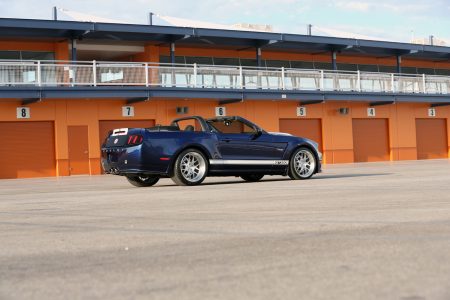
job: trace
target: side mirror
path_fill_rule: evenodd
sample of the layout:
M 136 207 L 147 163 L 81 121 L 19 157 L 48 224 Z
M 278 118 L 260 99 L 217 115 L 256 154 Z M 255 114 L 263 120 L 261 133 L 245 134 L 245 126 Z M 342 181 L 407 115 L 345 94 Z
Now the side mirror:
M 263 133 L 262 129 L 258 128 L 257 128 L 255 133 L 253 134 L 252 139 L 256 139 L 262 135 Z

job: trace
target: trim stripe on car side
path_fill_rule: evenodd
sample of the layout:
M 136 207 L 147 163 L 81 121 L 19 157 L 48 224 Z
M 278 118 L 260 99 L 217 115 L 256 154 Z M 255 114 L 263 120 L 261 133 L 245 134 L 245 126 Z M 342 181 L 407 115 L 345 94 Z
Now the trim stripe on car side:
M 287 165 L 289 164 L 289 160 L 227 160 L 217 159 L 213 159 L 209 161 L 211 165 Z

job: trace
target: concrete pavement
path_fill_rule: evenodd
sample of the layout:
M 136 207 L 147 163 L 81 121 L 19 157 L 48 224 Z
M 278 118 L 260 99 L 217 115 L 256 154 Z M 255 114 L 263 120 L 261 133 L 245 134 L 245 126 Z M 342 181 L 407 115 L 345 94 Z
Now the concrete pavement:
M 0 299 L 399 299 L 403 300 L 450 299 L 450 160 L 445 160 L 355 164 L 325 166 L 323 173 L 308 181 L 292 181 L 282 177 L 265 177 L 260 183 L 246 183 L 236 178 L 208 178 L 203 185 L 194 187 L 178 187 L 166 178 L 151 188 L 134 188 L 123 177 L 103 176 L 8 180 L 0 180 Z

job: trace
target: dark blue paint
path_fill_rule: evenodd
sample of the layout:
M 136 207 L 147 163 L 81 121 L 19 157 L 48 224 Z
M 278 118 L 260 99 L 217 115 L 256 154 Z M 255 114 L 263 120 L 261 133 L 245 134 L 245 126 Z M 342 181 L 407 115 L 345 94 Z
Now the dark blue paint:
M 223 160 L 289 160 L 294 150 L 301 146 L 310 148 L 315 155 L 318 162 L 316 172 L 320 172 L 321 165 L 316 143 L 304 138 L 286 135 L 272 134 L 264 131 L 249 121 L 244 120 L 261 131 L 261 136 L 250 134 L 224 134 L 215 132 L 209 129 L 201 132 L 185 131 L 152 131 L 145 129 L 129 129 L 128 135 L 139 134 L 143 136 L 144 141 L 141 145 L 133 146 L 126 146 L 122 136 L 116 147 L 112 141 L 118 137 L 107 137 L 102 146 L 102 166 L 106 173 L 118 173 L 118 175 L 139 174 L 156 174 L 162 177 L 172 177 L 173 166 L 178 154 L 188 148 L 195 148 L 203 152 L 207 159 Z M 237 175 L 252 173 L 257 173 L 287 175 L 288 165 L 214 165 L 209 166 L 209 176 Z

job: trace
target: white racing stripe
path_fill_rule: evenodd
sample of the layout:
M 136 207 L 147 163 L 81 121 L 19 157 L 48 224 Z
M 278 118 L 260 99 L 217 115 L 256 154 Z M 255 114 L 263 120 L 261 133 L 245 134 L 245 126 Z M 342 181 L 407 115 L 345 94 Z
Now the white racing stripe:
M 290 164 L 288 160 L 227 160 L 217 159 L 213 159 L 209 161 L 211 165 L 286 165 Z

